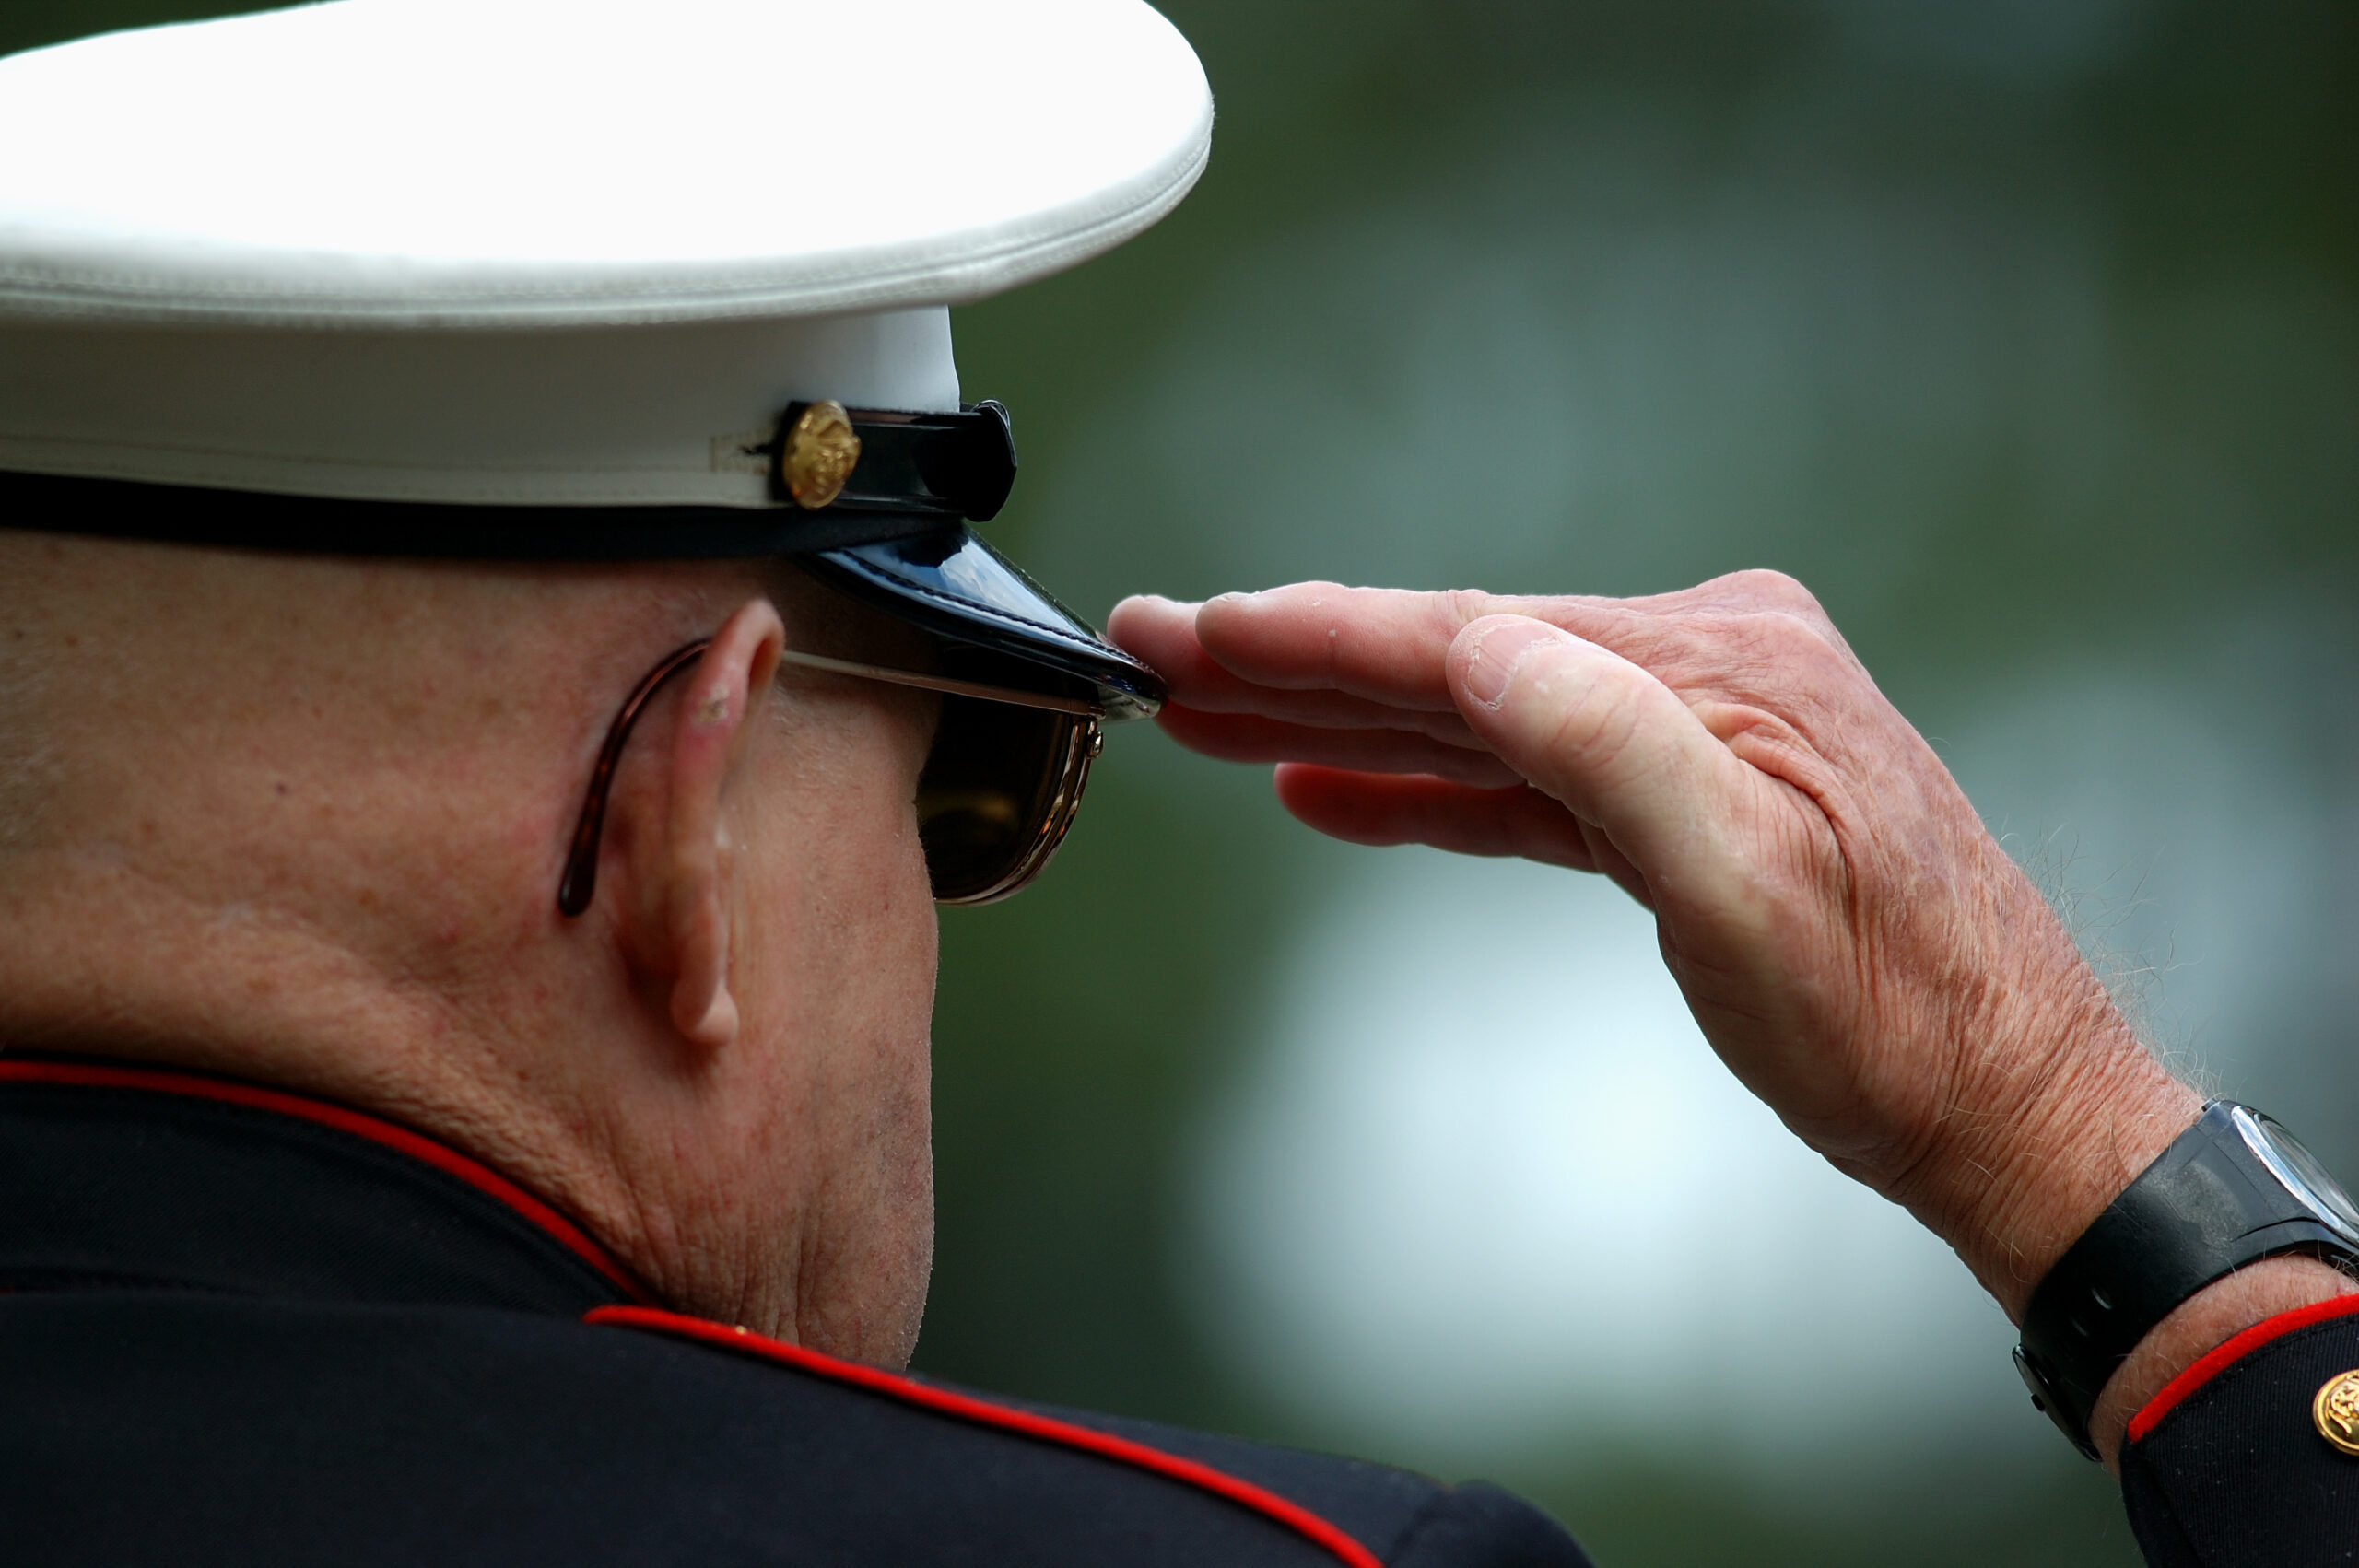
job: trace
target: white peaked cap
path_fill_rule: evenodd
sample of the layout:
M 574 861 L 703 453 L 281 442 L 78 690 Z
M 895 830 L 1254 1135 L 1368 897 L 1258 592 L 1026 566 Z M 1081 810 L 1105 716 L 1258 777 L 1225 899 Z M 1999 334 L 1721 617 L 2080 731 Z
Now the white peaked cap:
M 757 448 L 790 402 L 829 397 L 857 407 L 945 412 L 959 404 L 945 309 L 1057 272 L 1144 230 L 1187 193 L 1208 158 L 1212 103 L 1186 41 L 1136 0 L 334 0 L 288 11 L 105 36 L 0 60 L 0 470 L 355 498 L 527 505 L 774 506 Z

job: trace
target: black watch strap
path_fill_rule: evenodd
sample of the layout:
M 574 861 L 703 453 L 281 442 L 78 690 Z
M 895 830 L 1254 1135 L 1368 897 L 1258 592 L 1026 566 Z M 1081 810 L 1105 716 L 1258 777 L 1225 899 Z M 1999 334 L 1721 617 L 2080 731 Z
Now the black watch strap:
M 2140 1340 L 2183 1301 L 2237 1268 L 2275 1255 L 2309 1252 L 2346 1268 L 2359 1262 L 2359 1224 L 2351 1223 L 2349 1200 L 2291 1136 L 2263 1115 L 2231 1101 L 2216 1101 L 2109 1206 L 2053 1267 L 2034 1293 L 2024 1316 L 2015 1362 L 2035 1399 L 2087 1458 L 2100 1457 L 2088 1434 L 2089 1419 L 2101 1389 Z

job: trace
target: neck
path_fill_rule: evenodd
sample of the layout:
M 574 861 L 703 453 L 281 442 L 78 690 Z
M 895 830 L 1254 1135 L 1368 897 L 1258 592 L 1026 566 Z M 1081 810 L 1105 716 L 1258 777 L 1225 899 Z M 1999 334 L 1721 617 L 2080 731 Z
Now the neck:
M 907 1359 L 917 1307 L 896 1298 L 881 1315 L 844 1281 L 880 1272 L 923 1286 L 922 1262 L 877 1268 L 840 1241 L 844 1218 L 830 1210 L 829 1149 L 800 1132 L 792 1112 L 827 1102 L 795 1050 L 778 1042 L 713 1054 L 687 1050 L 604 953 L 594 921 L 563 922 L 547 875 L 515 895 L 507 930 L 478 920 L 405 939 L 378 924 L 335 928 L 262 895 L 204 900 L 135 867 L 119 852 L 11 854 L 0 877 L 0 1046 L 221 1073 L 358 1107 L 451 1144 L 572 1218 L 663 1304 L 853 1359 L 896 1365 Z M 894 1148 L 883 1163 L 924 1176 L 923 1151 Z
M 620 1174 L 604 1151 L 615 1108 L 592 1091 L 581 1057 L 604 1054 L 559 1017 L 535 1010 L 536 999 L 581 991 L 557 981 L 527 941 L 454 940 L 438 965 L 425 944 L 400 942 L 381 929 L 337 929 L 269 896 L 200 898 L 113 848 L 11 854 L 0 882 L 0 1046 L 203 1071 L 312 1094 L 381 1115 L 461 1148 L 581 1219 L 652 1275 L 645 1236 L 633 1235 Z

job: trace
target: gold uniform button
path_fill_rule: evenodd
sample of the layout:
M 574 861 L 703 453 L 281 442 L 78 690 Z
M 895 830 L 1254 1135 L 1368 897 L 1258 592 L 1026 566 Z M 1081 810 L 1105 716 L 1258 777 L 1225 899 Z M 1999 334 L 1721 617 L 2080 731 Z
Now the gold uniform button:
M 2330 1379 L 2318 1390 L 2313 1401 L 2313 1419 L 2321 1436 L 2337 1450 L 2348 1456 L 2359 1457 L 2359 1368 Z
M 806 509 L 823 509 L 839 497 L 858 463 L 862 446 L 845 406 L 832 399 L 810 403 L 784 434 L 780 463 L 784 485 L 795 505 Z

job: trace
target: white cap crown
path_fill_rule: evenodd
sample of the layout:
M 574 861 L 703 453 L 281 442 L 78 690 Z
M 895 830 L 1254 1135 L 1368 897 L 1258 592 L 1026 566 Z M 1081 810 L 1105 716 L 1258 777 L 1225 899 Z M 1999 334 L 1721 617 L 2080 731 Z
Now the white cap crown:
M 1139 0 L 337 0 L 293 10 L 100 37 L 0 62 L 0 468 L 355 497 L 516 504 L 773 504 L 741 451 L 789 402 L 822 396 L 877 407 L 953 408 L 958 394 L 944 309 L 1070 266 L 1144 229 L 1187 193 L 1209 155 L 1210 92 L 1186 41 Z

